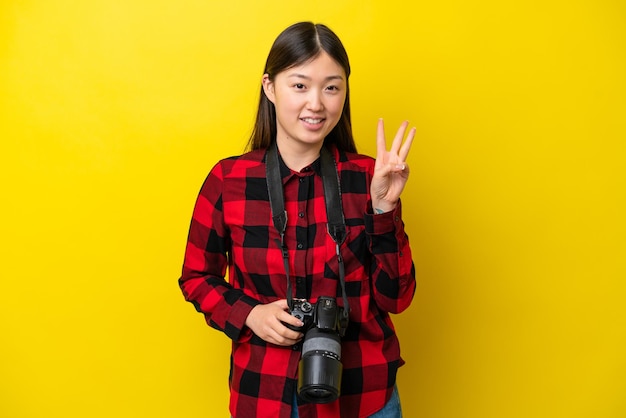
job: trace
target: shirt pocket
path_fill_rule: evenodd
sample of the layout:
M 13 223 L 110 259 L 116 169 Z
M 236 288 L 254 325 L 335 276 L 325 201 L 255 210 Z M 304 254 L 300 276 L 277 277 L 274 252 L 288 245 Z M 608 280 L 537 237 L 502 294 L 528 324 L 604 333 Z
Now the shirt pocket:
M 344 242 L 340 247 L 340 253 L 343 261 L 346 283 L 368 281 L 371 258 L 368 250 L 367 237 L 364 225 L 346 226 L 346 238 Z M 327 240 L 326 249 L 326 268 L 325 277 L 339 279 L 339 266 L 335 242 L 329 236 Z
M 371 259 L 367 243 L 367 237 L 364 225 L 347 226 L 347 236 L 345 242 L 341 245 L 340 249 L 344 264 L 345 277 L 345 288 L 350 306 L 350 321 L 362 322 L 367 315 L 370 303 L 370 284 L 369 275 Z M 326 248 L 326 265 L 325 280 L 332 279 L 338 304 L 343 307 L 342 292 L 339 277 L 339 265 L 334 241 L 329 236 Z

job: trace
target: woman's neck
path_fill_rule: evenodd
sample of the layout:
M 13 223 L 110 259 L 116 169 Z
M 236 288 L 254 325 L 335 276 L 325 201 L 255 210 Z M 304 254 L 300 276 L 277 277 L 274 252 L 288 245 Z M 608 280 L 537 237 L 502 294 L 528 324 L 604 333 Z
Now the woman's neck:
M 322 143 L 316 144 L 305 144 L 295 143 L 295 141 L 282 141 L 277 138 L 277 145 L 282 159 L 287 166 L 292 170 L 298 172 L 313 163 L 319 157 L 321 148 L 323 145 Z

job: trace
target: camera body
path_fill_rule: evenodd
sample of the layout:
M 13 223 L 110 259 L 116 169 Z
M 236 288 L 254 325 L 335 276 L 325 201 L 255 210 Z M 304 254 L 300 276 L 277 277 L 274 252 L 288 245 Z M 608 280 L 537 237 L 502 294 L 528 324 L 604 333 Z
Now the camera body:
M 287 325 L 289 328 L 305 333 L 303 342 L 302 357 L 299 364 L 298 393 L 305 400 L 315 403 L 328 403 L 337 399 L 340 393 L 342 369 L 341 358 L 341 346 L 340 337 L 344 336 L 348 323 L 348 312 L 337 305 L 335 298 L 322 296 L 314 304 L 302 299 L 294 300 L 291 314 L 302 321 L 305 325 L 299 328 Z
M 313 305 L 305 299 L 294 299 L 293 302 L 293 307 L 290 312 L 291 315 L 304 323 L 304 326 L 299 327 L 283 322 L 283 324 L 292 330 L 304 333 L 310 326 L 313 323 L 314 309 Z

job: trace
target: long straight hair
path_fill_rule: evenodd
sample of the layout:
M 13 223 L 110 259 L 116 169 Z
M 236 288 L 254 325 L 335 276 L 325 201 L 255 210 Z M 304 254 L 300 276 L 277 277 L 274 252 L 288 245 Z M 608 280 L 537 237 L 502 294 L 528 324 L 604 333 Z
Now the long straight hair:
M 324 25 L 310 22 L 300 22 L 290 26 L 279 35 L 274 42 L 268 55 L 264 71 L 272 82 L 277 74 L 292 67 L 300 65 L 314 58 L 324 51 L 331 57 L 344 69 L 346 76 L 346 96 L 341 117 L 337 124 L 324 140 L 325 144 L 335 144 L 339 150 L 347 152 L 356 152 L 356 146 L 353 138 L 350 113 L 349 84 L 350 66 L 347 53 L 342 43 L 335 33 Z M 274 105 L 266 96 L 261 85 L 259 104 L 254 127 L 247 148 L 253 150 L 267 148 L 276 137 L 277 133 L 276 122 L 276 113 Z

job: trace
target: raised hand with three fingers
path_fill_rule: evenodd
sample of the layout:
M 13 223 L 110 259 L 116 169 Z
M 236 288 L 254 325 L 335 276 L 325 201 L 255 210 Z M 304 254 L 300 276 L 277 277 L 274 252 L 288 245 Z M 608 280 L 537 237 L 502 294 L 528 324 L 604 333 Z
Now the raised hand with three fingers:
M 409 174 L 409 167 L 406 161 L 410 148 L 416 132 L 416 128 L 410 129 L 407 135 L 406 132 L 408 125 L 407 121 L 403 122 L 399 128 L 394 138 L 390 149 L 387 151 L 385 136 L 383 118 L 378 120 L 377 139 L 377 152 L 374 173 L 370 188 L 373 209 L 375 214 L 387 212 L 392 210 L 396 207 L 399 198 L 407 182 Z

